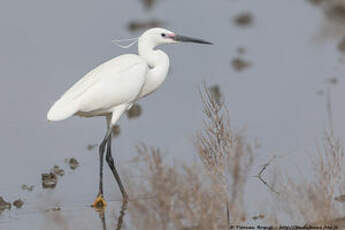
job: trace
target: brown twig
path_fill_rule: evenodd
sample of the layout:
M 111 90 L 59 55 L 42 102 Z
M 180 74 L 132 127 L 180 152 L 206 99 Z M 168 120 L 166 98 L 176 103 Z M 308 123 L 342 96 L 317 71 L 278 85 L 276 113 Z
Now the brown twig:
M 278 192 L 274 189 L 272 185 L 271 185 L 266 181 L 263 179 L 262 175 L 263 173 L 271 163 L 276 157 L 275 155 L 273 158 L 266 163 L 264 164 L 263 168 L 259 171 L 258 175 L 254 176 L 256 177 L 266 186 L 273 192 L 277 194 L 278 196 L 279 194 L 279 192 Z

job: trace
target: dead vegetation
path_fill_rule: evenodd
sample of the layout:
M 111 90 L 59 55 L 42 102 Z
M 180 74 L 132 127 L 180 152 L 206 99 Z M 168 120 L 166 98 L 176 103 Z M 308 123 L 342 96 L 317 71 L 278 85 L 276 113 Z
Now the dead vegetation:
M 341 194 L 345 193 L 344 162 L 344 150 L 340 141 L 331 135 L 326 134 L 322 145 L 317 152 L 309 157 L 313 167 L 313 179 L 308 179 L 304 178 L 297 183 L 295 179 L 289 178 L 280 180 L 280 190 L 283 191 L 279 201 L 282 206 L 282 210 L 289 215 L 291 220 L 299 223 L 314 224 L 320 225 L 325 224 L 329 224 L 336 220 L 345 216 L 340 202 Z M 344 220 L 341 227 L 345 227 L 345 222 Z
M 172 166 L 164 162 L 164 158 L 160 150 L 154 147 L 149 147 L 143 144 L 137 147 L 138 155 L 134 160 L 140 168 L 141 181 L 137 182 L 131 181 L 129 188 L 132 195 L 136 190 L 144 194 L 151 194 L 148 199 L 134 199 L 129 202 L 129 210 L 131 222 L 139 229 L 225 229 L 230 223 L 244 223 L 247 219 L 244 203 L 245 186 L 254 158 L 251 146 L 245 140 L 244 136 L 231 130 L 228 112 L 222 103 L 218 102 L 212 93 L 205 87 L 202 94 L 205 115 L 204 128 L 195 135 L 195 146 L 200 160 L 191 164 L 179 164 Z
M 145 194 L 152 194 L 153 197 L 149 199 L 135 199 L 130 201 L 128 210 L 131 217 L 131 221 L 137 229 L 213 229 L 224 228 L 226 222 L 225 213 L 224 196 L 219 196 L 216 190 L 208 189 L 212 184 L 203 171 L 196 165 L 187 166 L 183 165 L 173 167 L 164 162 L 160 150 L 156 148 L 142 145 L 138 147 L 139 156 L 137 160 L 144 164 L 141 172 L 148 180 L 135 184 L 131 184 L 130 188 L 131 194 L 135 191 L 139 191 Z
M 231 128 L 229 114 L 224 104 L 217 102 L 216 97 L 205 88 L 201 95 L 204 107 L 203 111 L 206 116 L 204 123 L 204 128 L 197 134 L 195 143 L 197 150 L 199 156 L 211 178 L 213 183 L 213 188 L 218 194 L 222 194 L 227 205 L 227 209 L 231 218 L 232 222 L 237 222 L 245 220 L 244 199 L 243 201 L 244 192 L 244 188 L 247 181 L 250 170 L 254 160 L 254 156 L 251 145 L 249 145 L 241 133 L 234 133 Z
M 246 186 L 251 181 L 247 179 L 253 177 L 251 171 L 255 157 L 253 147 L 246 139 L 243 133 L 233 131 L 230 125 L 229 113 L 223 103 L 219 103 L 212 92 L 205 87 L 201 94 L 205 118 L 203 127 L 196 135 L 194 141 L 196 152 L 200 160 L 190 164 L 184 163 L 167 164 L 164 159 L 164 155 L 159 148 L 149 146 L 142 144 L 137 147 L 138 155 L 134 160 L 140 172 L 140 181 L 129 180 L 129 186 L 130 194 L 142 193 L 147 194 L 146 198 L 135 198 L 130 200 L 128 210 L 130 222 L 138 229 L 228 229 L 232 225 L 240 224 L 244 225 L 251 221 L 259 221 L 266 226 L 277 226 L 284 223 L 315 226 L 330 225 L 345 226 L 345 217 L 343 205 L 345 199 L 344 160 L 344 150 L 340 141 L 330 134 L 326 134 L 322 145 L 317 151 L 310 155 L 310 161 L 304 164 L 312 164 L 312 178 L 292 178 L 280 171 L 273 171 L 274 175 L 269 175 L 269 171 L 264 171 L 269 167 L 274 168 L 274 164 L 279 160 L 275 157 L 265 163 L 256 176 L 262 182 L 262 186 L 266 186 L 273 202 L 267 202 L 267 207 L 255 210 L 257 216 L 250 216 L 245 200 Z M 265 178 L 274 178 L 274 184 Z M 310 175 L 310 171 L 305 173 Z M 262 199 L 258 195 L 257 199 Z

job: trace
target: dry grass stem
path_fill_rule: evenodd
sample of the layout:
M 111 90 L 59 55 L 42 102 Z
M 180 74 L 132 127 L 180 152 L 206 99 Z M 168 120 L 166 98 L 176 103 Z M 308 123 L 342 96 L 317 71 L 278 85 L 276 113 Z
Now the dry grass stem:
M 206 116 L 203 129 L 197 133 L 195 144 L 199 156 L 210 176 L 213 183 L 213 189 L 223 197 L 227 204 L 226 211 L 232 218 L 232 222 L 244 221 L 246 215 L 244 211 L 244 199 L 243 201 L 244 188 L 254 159 L 251 146 L 247 144 L 242 135 L 232 132 L 230 124 L 229 113 L 223 102 L 221 104 L 205 86 L 203 91 L 200 91 L 201 98 L 203 103 L 203 111 Z

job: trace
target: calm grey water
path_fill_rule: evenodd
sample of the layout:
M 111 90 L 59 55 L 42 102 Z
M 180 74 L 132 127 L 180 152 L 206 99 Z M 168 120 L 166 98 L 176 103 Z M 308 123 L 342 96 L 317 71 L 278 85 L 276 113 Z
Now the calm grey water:
M 191 139 L 202 123 L 201 103 L 198 90 L 204 80 L 209 85 L 219 84 L 226 99 L 226 103 L 231 111 L 232 126 L 238 130 L 245 127 L 250 140 L 258 140 L 262 145 L 258 159 L 261 163 L 273 153 L 288 154 L 292 160 L 301 152 L 309 151 L 328 126 L 325 97 L 317 95 L 317 91 L 326 89 L 326 78 L 337 77 L 341 80 L 332 89 L 332 102 L 336 135 L 345 137 L 345 109 L 343 102 L 345 85 L 342 78 L 343 66 L 339 61 L 340 55 L 336 50 L 337 37 L 323 37 L 322 28 L 324 19 L 321 11 L 304 1 L 298 0 L 233 1 L 227 0 L 159 1 L 152 11 L 145 11 L 140 1 L 84 1 L 3 0 L 0 4 L 0 84 L 1 126 L 0 195 L 7 200 L 24 199 L 25 203 L 22 209 L 0 214 L 0 229 L 62 229 L 101 229 L 101 223 L 97 213 L 87 207 L 96 196 L 98 179 L 98 157 L 96 150 L 88 151 L 86 145 L 98 143 L 105 133 L 105 121 L 101 118 L 86 119 L 72 118 L 59 123 L 47 124 L 46 112 L 55 100 L 72 84 L 92 68 L 113 57 L 128 52 L 136 53 L 136 47 L 125 50 L 111 44 L 111 39 L 134 37 L 140 34 L 127 32 L 126 25 L 132 20 L 147 20 L 153 18 L 161 19 L 167 28 L 178 33 L 202 38 L 215 42 L 214 47 L 185 44 L 162 47 L 171 57 L 171 70 L 168 78 L 159 91 L 141 101 L 143 113 L 139 119 L 128 121 L 126 117 L 121 118 L 121 134 L 114 142 L 117 163 L 123 170 L 134 166 L 127 163 L 135 154 L 135 144 L 142 142 L 161 147 L 172 160 L 189 161 L 197 159 Z M 40 184 L 40 173 L 48 171 L 55 163 L 67 171 L 54 191 L 42 191 Z M 237 47 L 246 47 L 246 53 L 242 56 L 253 64 L 242 72 L 233 71 L 230 60 L 237 56 Z M 239 28 L 231 22 L 232 17 L 244 11 L 251 11 L 254 16 L 254 24 L 248 28 Z M 111 200 L 121 199 L 109 169 L 105 169 L 105 196 Z M 120 205 L 116 201 L 106 214 L 108 225 L 115 224 Z M 63 159 L 73 157 L 79 160 L 80 166 L 76 171 L 69 170 Z M 41 211 L 58 205 L 63 207 L 63 211 L 49 217 Z M 34 192 L 22 192 L 21 184 L 35 185 Z M 268 193 L 256 180 L 250 184 L 262 190 L 259 194 Z M 252 195 L 249 201 L 261 199 Z

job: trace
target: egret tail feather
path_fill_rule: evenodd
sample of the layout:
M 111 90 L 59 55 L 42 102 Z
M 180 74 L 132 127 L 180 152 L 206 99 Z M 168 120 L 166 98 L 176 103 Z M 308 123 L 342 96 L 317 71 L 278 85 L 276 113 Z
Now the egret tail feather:
M 47 117 L 48 121 L 60 121 L 68 118 L 74 115 L 78 111 L 79 107 L 77 102 L 70 101 L 69 103 L 64 103 L 60 101 L 57 101 L 50 109 L 47 114 Z

